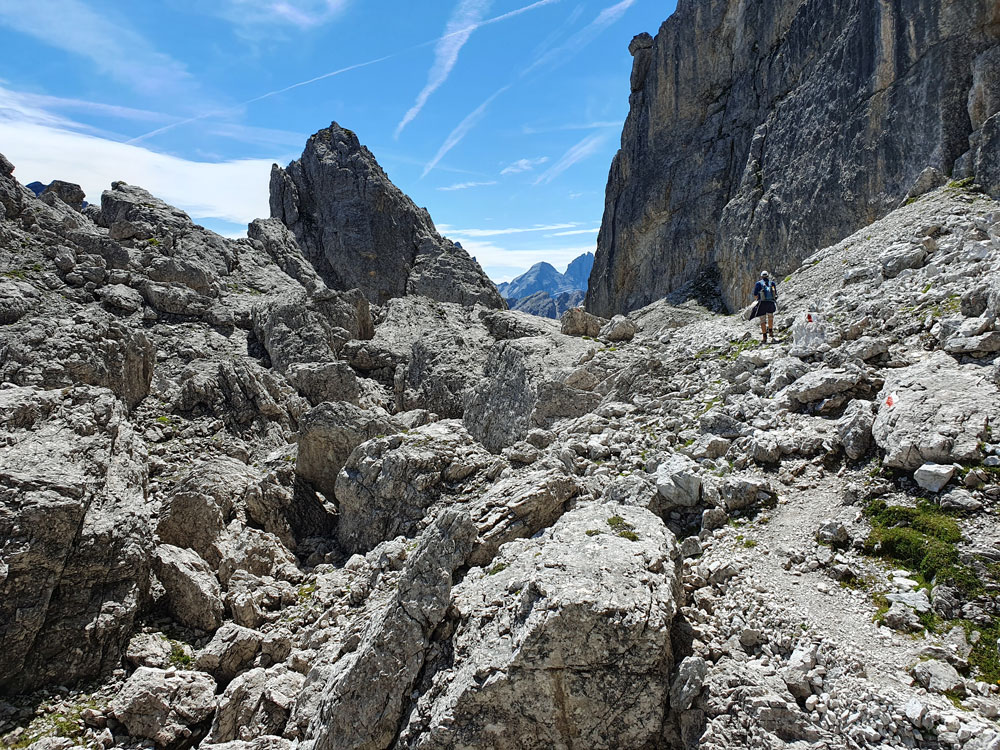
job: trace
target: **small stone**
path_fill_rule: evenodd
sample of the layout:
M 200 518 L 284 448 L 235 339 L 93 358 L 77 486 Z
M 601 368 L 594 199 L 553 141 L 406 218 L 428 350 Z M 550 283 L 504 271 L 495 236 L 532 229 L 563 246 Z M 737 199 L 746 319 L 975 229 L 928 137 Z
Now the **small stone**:
M 946 465 L 930 463 L 924 463 L 921 467 L 916 470 L 914 474 L 914 479 L 920 487 L 931 492 L 939 492 L 951 479 L 956 471 L 954 465 Z

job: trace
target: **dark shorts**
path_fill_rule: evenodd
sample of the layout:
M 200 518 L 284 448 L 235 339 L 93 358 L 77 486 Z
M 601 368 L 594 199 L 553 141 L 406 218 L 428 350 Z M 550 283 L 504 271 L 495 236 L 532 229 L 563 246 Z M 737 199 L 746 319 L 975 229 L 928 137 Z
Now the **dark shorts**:
M 772 301 L 759 301 L 753 314 L 753 318 L 761 317 L 768 314 L 772 314 L 777 310 L 776 302 Z

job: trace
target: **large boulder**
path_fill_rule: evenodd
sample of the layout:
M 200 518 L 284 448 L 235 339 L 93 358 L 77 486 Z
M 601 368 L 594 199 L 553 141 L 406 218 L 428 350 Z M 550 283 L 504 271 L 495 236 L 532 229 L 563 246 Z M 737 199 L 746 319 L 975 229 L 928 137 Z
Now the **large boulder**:
M 66 685 L 117 668 L 148 586 L 152 535 L 147 498 L 146 450 L 143 441 L 133 432 L 122 403 L 108 390 L 90 387 L 43 391 L 28 387 L 13 387 L 0 390 L 0 545 L 0 673 L 0 692 L 23 692 L 51 683 Z
M 222 359 L 196 359 L 186 366 L 166 393 L 173 410 L 187 417 L 215 416 L 237 431 L 254 425 L 266 428 L 269 423 L 276 423 L 287 428 L 294 428 L 299 418 L 310 406 L 304 399 L 299 398 L 284 379 L 252 360 L 246 358 Z
M 25 385 L 35 385 L 46 388 L 65 387 L 80 383 L 109 388 L 131 408 L 138 404 L 149 392 L 154 370 L 155 348 L 144 333 L 130 327 L 95 307 L 80 311 L 71 322 L 55 318 L 31 319 L 26 317 L 6 332 L 6 346 L 0 346 L 0 380 Z
M 205 561 L 196 553 L 190 550 L 161 543 L 156 549 L 154 555 L 154 570 L 165 591 L 168 611 L 182 625 L 204 631 L 214 631 L 222 624 L 223 606 L 219 583 L 214 573 Z
M 601 394 L 570 385 L 566 382 L 591 351 L 588 342 L 561 334 L 554 334 L 549 336 L 529 337 L 497 342 L 490 350 L 482 379 L 468 394 L 464 418 L 465 426 L 488 450 L 498 451 L 524 439 L 531 429 L 549 427 L 556 419 L 578 417 L 588 413 L 598 406 L 602 398 Z
M 368 300 L 357 290 L 338 292 L 323 289 L 320 294 L 261 305 L 253 308 L 252 319 L 254 333 L 268 353 L 272 366 L 285 374 L 291 365 L 299 363 L 322 363 L 338 359 L 343 345 L 349 340 L 373 338 L 374 330 Z
M 271 216 L 282 221 L 293 233 L 303 253 L 331 288 L 342 290 L 359 288 L 370 301 L 380 305 L 392 298 L 414 293 L 464 305 L 480 304 L 496 308 L 506 307 L 498 291 L 474 260 L 463 249 L 438 234 L 426 210 L 418 208 L 385 174 L 370 151 L 361 145 L 355 133 L 334 123 L 309 138 L 301 158 L 282 169 L 275 165 L 271 172 L 270 193 Z
M 984 380 L 979 367 L 959 365 L 945 353 L 937 353 L 917 364 L 888 372 L 878 403 L 878 413 L 873 426 L 873 435 L 877 444 L 885 453 L 884 463 L 889 467 L 913 471 L 925 463 L 979 462 L 983 457 L 981 445 L 991 418 L 1000 412 L 1000 397 L 995 387 Z
M 399 737 L 399 746 L 414 748 L 501 747 L 514 737 L 519 748 L 579 747 L 636 750 L 656 745 L 664 723 L 672 664 L 671 625 L 680 605 L 679 558 L 673 536 L 652 513 L 636 507 L 588 504 L 569 512 L 538 538 L 507 543 L 490 569 L 473 569 L 453 593 L 452 645 L 428 671 L 428 680 Z
M 306 414 L 301 421 L 298 442 L 297 475 L 330 498 L 333 497 L 338 474 L 356 447 L 368 440 L 392 434 L 399 430 L 399 425 L 389 418 L 347 403 L 322 403 Z
M 415 536 L 421 529 L 429 508 L 447 494 L 456 491 L 460 484 L 467 485 L 470 477 L 493 463 L 496 459 L 473 440 L 458 420 L 444 420 L 407 432 L 374 439 L 364 443 L 354 450 L 337 479 L 335 493 L 339 505 L 338 542 L 348 552 L 366 552 L 381 542 L 400 535 Z
M 130 736 L 152 740 L 160 748 L 173 747 L 180 741 L 188 738 L 211 719 L 216 707 L 215 682 L 209 675 L 199 672 L 168 670 L 140 667 L 131 676 L 109 705 L 110 714 L 122 724 Z
M 235 740 L 253 740 L 267 736 L 280 736 L 284 730 L 294 701 L 304 681 L 303 676 L 282 665 L 271 669 L 255 668 L 237 677 L 218 699 L 219 706 L 206 740 L 208 744 L 226 743 Z
M 396 736 L 412 691 L 424 667 L 426 651 L 451 602 L 452 573 L 465 563 L 476 534 L 474 525 L 462 513 L 450 512 L 442 515 L 422 536 L 417 548 L 406 562 L 395 596 L 381 615 L 370 623 L 356 649 L 336 662 L 327 681 L 318 711 L 310 724 L 308 733 L 315 750 L 353 750 L 357 748 L 388 748 Z

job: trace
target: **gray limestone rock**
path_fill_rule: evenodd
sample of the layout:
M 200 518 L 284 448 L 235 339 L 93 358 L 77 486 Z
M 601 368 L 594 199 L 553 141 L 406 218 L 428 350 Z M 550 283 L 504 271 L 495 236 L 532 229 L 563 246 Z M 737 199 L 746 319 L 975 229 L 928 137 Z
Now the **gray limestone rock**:
M 698 466 L 693 460 L 681 454 L 671 454 L 656 469 L 656 484 L 660 502 L 655 509 L 662 517 L 679 507 L 693 507 L 702 500 L 702 481 L 697 472 Z
M 11 279 L 0 278 L 0 326 L 15 323 L 27 314 L 38 302 L 39 292 L 30 284 Z
M 0 205 L 4 209 L 0 218 L 12 219 L 20 214 L 24 200 L 23 190 L 12 175 L 15 166 L 0 153 Z
M 622 315 L 616 315 L 606 324 L 600 330 L 598 336 L 601 340 L 614 343 L 631 341 L 635 336 L 637 332 L 637 326 L 633 321 Z
M 249 742 L 268 736 L 280 736 L 284 731 L 293 704 L 306 678 L 282 665 L 270 669 L 256 668 L 248 671 L 233 680 L 218 699 L 218 707 L 205 743 L 213 746 L 238 740 Z
M 162 254 L 178 261 L 178 267 L 209 269 L 215 278 L 228 275 L 236 263 L 235 243 L 193 223 L 185 213 L 165 203 L 142 188 L 116 181 L 101 197 L 101 209 L 96 221 L 100 226 L 108 228 L 111 238 L 134 245 L 141 243 L 155 256 Z M 195 277 L 185 273 L 188 280 Z
M 491 570 L 473 569 L 454 592 L 452 649 L 429 668 L 420 695 L 399 736 L 398 746 L 417 749 L 502 746 L 507 736 L 527 750 L 560 747 L 639 749 L 655 743 L 664 719 L 672 660 L 670 625 L 679 605 L 679 557 L 673 537 L 653 514 L 641 508 L 587 503 L 572 511 L 537 538 L 505 544 Z
M 872 402 L 860 400 L 853 400 L 848 405 L 840 419 L 837 421 L 836 428 L 847 455 L 851 460 L 858 460 L 867 454 L 871 447 L 873 439 L 872 434 L 872 427 L 875 419 Z
M 294 236 L 280 220 L 272 219 L 257 219 L 249 224 L 247 233 L 250 240 L 258 243 L 271 259 L 289 276 L 301 284 L 309 294 L 316 294 L 326 287 L 314 268 L 303 255 Z
M 342 403 L 321 403 L 305 415 L 301 422 L 298 442 L 297 475 L 332 499 L 338 474 L 347 462 L 354 449 L 366 441 L 397 432 L 400 428 L 393 420 L 350 404 Z
M 925 463 L 914 472 L 914 479 L 920 487 L 934 493 L 940 492 L 947 484 L 955 474 L 955 466 L 951 465 L 946 466 L 932 463 Z
M 0 692 L 27 691 L 49 683 L 69 684 L 117 667 L 148 586 L 152 540 L 147 499 L 147 454 L 143 442 L 134 432 L 121 402 L 108 390 L 90 387 L 43 391 L 27 387 L 0 388 L 0 479 L 0 638 L 5 646 L 0 655 Z
M 237 358 L 225 360 L 196 359 L 183 369 L 174 386 L 166 393 L 174 411 L 189 417 L 211 415 L 236 428 L 245 428 L 252 425 L 265 425 L 272 422 L 293 428 L 308 407 L 308 403 L 295 395 L 294 391 L 284 379 L 249 358 Z
M 153 570 L 165 589 L 167 604 L 170 613 L 177 621 L 186 626 L 210 632 L 216 630 L 222 622 L 223 608 L 219 583 L 214 573 L 203 559 L 193 551 L 161 543 L 156 549 L 153 558 Z
M 292 365 L 306 363 L 325 363 L 338 358 L 346 341 L 372 338 L 374 331 L 368 300 L 357 290 L 338 292 L 323 289 L 320 294 L 266 303 L 254 307 L 251 316 L 254 333 L 267 352 L 273 367 L 282 373 L 287 373 Z
M 36 320 L 25 317 L 5 331 L 7 338 L 4 346 L 0 347 L 0 377 L 3 381 L 49 388 L 66 387 L 81 383 L 109 388 L 131 408 L 137 405 L 149 392 L 154 370 L 155 348 L 143 332 L 130 327 L 95 306 L 80 313 L 71 321 L 48 317 Z
M 804 405 L 834 396 L 850 392 L 863 382 L 864 374 L 857 367 L 849 367 L 835 369 L 823 368 L 805 374 L 792 383 L 776 396 L 779 401 L 786 400 L 796 405 Z
M 883 389 L 879 396 L 878 414 L 873 425 L 873 433 L 876 443 L 885 453 L 885 465 L 896 468 L 914 471 L 925 463 L 977 462 L 983 459 L 980 444 L 990 418 L 1000 410 L 996 388 L 983 382 L 977 368 L 962 367 L 944 353 L 936 353 L 918 364 L 889 372 Z
M 468 518 L 457 512 L 443 513 L 421 537 L 419 545 L 406 562 L 396 594 L 388 606 L 367 628 L 356 649 L 337 661 L 323 690 L 323 700 L 307 731 L 314 750 L 353 750 L 357 748 L 389 748 L 396 736 L 413 688 L 424 666 L 426 651 L 433 633 L 443 619 L 451 601 L 452 573 L 466 561 L 476 534 L 475 527 Z
M 148 667 L 140 667 L 129 678 L 110 704 L 110 713 L 123 724 L 130 736 L 153 740 L 157 746 L 165 748 L 191 736 L 193 730 L 210 720 L 216 708 L 215 683 L 211 676 L 200 672 L 152 669 Z
M 494 458 L 473 440 L 458 420 L 444 420 L 407 432 L 371 440 L 360 445 L 353 451 L 336 480 L 335 493 L 339 505 L 338 542 L 347 552 L 366 552 L 382 542 L 400 535 L 415 537 L 429 508 L 450 490 L 493 463 Z
M 134 289 L 122 284 L 114 284 L 103 288 L 101 295 L 104 304 L 110 311 L 130 314 L 142 309 L 144 301 L 142 295 Z
M 1000 124 L 986 119 L 998 111 L 995 91 L 997 38 L 995 8 L 991 0 L 962 0 L 960 9 L 936 0 L 914 0 L 904 7 L 873 3 L 803 3 L 798 0 L 772 0 L 749 7 L 735 0 L 683 0 L 649 46 L 635 43 L 629 114 L 609 176 L 604 215 L 586 306 L 589 311 L 605 316 L 637 309 L 717 268 L 723 295 L 731 310 L 743 305 L 761 268 L 781 279 L 817 248 L 827 246 L 896 208 L 928 166 L 948 175 L 976 137 L 972 162 L 983 184 L 995 184 Z
M 932 692 L 965 695 L 965 683 L 955 668 L 948 663 L 932 659 L 925 661 L 918 662 L 912 669 L 913 676 L 920 684 Z
M 356 134 L 333 123 L 310 138 L 301 158 L 284 169 L 274 166 L 271 173 L 270 202 L 272 218 L 280 219 L 294 235 L 302 252 L 331 289 L 359 289 L 372 302 L 380 305 L 392 298 L 414 293 L 465 305 L 479 303 L 492 308 L 506 307 L 495 286 L 462 248 L 439 236 L 426 210 L 419 208 L 390 181 L 369 150 L 360 144 Z
M 601 402 L 601 394 L 569 386 L 566 381 L 589 349 L 588 342 L 560 334 L 550 336 L 522 338 L 497 342 L 491 349 L 484 367 L 484 376 L 468 395 L 464 416 L 466 428 L 489 450 L 498 451 L 524 439 L 533 428 L 547 428 L 555 419 L 579 417 L 593 410 Z
M 230 622 L 223 625 L 216 631 L 211 641 L 197 653 L 195 664 L 198 670 L 211 674 L 221 684 L 228 683 L 249 665 L 260 650 L 263 637 L 261 633 Z
M 593 338 L 597 338 L 603 328 L 609 321 L 586 312 L 582 307 L 576 307 L 568 310 L 561 316 L 561 332 L 566 335 L 573 336 L 587 336 Z
M 705 660 L 699 656 L 689 656 L 684 659 L 679 666 L 670 691 L 670 706 L 673 711 L 687 711 L 703 688 L 708 671 L 708 666 Z

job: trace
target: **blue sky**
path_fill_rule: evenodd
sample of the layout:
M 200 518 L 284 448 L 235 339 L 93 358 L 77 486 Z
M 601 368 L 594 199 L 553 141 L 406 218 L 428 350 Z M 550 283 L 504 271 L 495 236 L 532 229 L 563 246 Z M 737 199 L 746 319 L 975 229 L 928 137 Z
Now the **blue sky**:
M 507 280 L 542 259 L 560 267 L 595 246 L 607 174 L 628 108 L 631 36 L 644 31 L 654 33 L 675 7 L 671 0 L 449 0 L 420 3 L 382 0 L 116 0 L 0 0 L 0 151 L 15 163 L 20 181 L 63 179 L 81 183 L 92 201 L 116 178 L 144 186 L 221 234 L 240 235 L 250 219 L 266 215 L 269 165 L 299 157 L 307 137 L 333 120 L 357 132 L 397 185 L 430 211 L 441 232 L 465 245 L 496 281 Z

